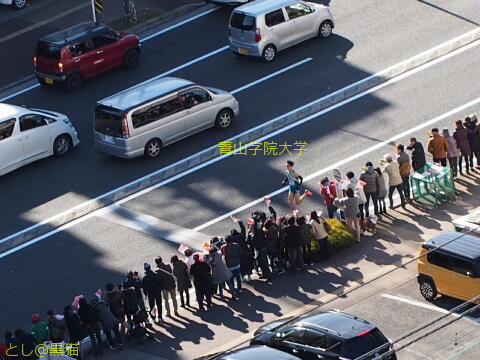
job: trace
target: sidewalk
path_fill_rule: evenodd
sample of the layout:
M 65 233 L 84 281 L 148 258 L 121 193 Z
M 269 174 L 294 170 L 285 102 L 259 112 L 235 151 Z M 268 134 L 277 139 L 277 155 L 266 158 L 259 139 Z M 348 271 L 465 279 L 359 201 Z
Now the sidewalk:
M 465 215 L 475 208 L 480 206 L 480 174 L 463 177 L 456 182 L 459 195 L 454 203 L 445 204 L 435 208 L 420 206 L 416 204 L 408 205 L 406 211 L 400 207 L 392 210 L 377 224 L 377 232 L 373 235 L 368 233 L 362 238 L 362 242 L 335 255 L 326 264 L 309 268 L 306 273 L 287 274 L 275 277 L 271 284 L 256 280 L 244 285 L 244 290 L 238 301 L 223 302 L 215 298 L 213 310 L 200 314 L 191 310 L 179 309 L 180 317 L 164 318 L 164 322 L 154 326 L 151 332 L 154 340 L 147 340 L 142 346 L 127 342 L 126 349 L 121 352 L 106 352 L 101 359 L 157 360 L 166 359 L 192 359 L 208 353 L 223 351 L 251 338 L 251 332 L 266 322 L 305 311 L 328 301 L 348 290 L 359 286 L 363 288 L 349 293 L 346 297 L 353 298 L 369 292 L 374 293 L 393 286 L 391 277 L 367 283 L 374 277 L 407 262 L 418 255 L 420 244 L 425 240 L 442 232 L 455 230 L 451 220 Z M 415 277 L 415 267 L 413 263 L 408 269 L 401 268 L 394 274 L 395 282 L 401 283 Z M 195 301 L 191 300 L 192 305 L 196 305 Z

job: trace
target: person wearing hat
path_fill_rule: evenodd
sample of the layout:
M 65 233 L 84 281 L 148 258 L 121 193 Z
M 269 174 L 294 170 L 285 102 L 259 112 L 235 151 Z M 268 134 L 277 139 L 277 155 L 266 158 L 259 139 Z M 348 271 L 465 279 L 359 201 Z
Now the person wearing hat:
M 458 159 L 461 155 L 461 153 L 457 145 L 455 138 L 450 135 L 448 130 L 449 129 L 445 128 L 442 130 L 442 134 L 448 143 L 448 150 L 447 154 L 449 165 L 451 169 L 452 173 L 452 175 L 455 179 L 458 175 Z
M 428 152 L 432 154 L 434 164 L 435 163 L 440 163 L 442 167 L 447 167 L 447 160 L 448 144 L 445 138 L 441 137 L 439 134 L 438 128 L 434 128 L 430 131 L 432 136 L 429 141 L 427 146 Z
M 36 313 L 32 315 L 31 320 L 32 324 L 31 329 L 31 333 L 37 343 L 37 344 L 41 344 L 45 342 L 46 341 L 50 340 L 51 332 L 49 327 L 47 323 L 45 322 L 40 321 L 40 315 Z
M 144 263 L 145 274 L 142 280 L 142 285 L 144 294 L 147 298 L 149 303 L 150 315 L 153 320 L 157 322 L 162 320 L 162 291 L 164 287 L 159 276 L 151 270 L 150 264 Z M 158 320 L 153 312 L 155 305 L 157 306 L 157 310 Z
M 396 188 L 398 192 L 401 199 L 401 204 L 403 208 L 405 205 L 405 201 L 403 189 L 403 180 L 401 176 L 398 162 L 394 161 L 392 154 L 386 154 L 381 161 L 381 163 L 383 166 L 382 172 L 388 174 L 388 182 L 389 188 L 388 195 L 390 204 L 390 208 L 393 208 L 393 194 Z

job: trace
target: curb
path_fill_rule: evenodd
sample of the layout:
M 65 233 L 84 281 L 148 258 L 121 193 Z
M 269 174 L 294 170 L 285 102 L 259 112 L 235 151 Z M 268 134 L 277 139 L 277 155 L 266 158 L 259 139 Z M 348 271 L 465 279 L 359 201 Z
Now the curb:
M 412 58 L 377 73 L 324 97 L 297 110 L 286 114 L 227 140 L 233 144 L 247 144 L 259 138 L 329 107 L 374 87 L 404 73 L 480 39 L 480 28 L 462 35 L 436 47 L 428 50 Z M 0 241 L 0 254 L 48 233 L 63 225 L 80 218 L 101 208 L 108 206 L 133 194 L 150 187 L 190 169 L 220 156 L 220 147 L 215 145 L 200 152 L 143 177 L 131 183 L 113 190 L 95 199 L 89 201 L 7 237 Z

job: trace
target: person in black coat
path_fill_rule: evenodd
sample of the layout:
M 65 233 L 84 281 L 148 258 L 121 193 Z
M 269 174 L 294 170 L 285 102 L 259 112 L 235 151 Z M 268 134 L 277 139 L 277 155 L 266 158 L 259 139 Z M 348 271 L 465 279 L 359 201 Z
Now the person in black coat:
M 293 270 L 297 267 L 303 270 L 305 269 L 302 253 L 302 245 L 303 241 L 300 226 L 296 225 L 296 220 L 293 216 L 288 219 L 288 225 L 285 229 L 285 246 L 287 250 L 290 263 L 290 270 L 294 271 Z
M 72 344 L 79 344 L 79 359 L 81 359 L 81 352 L 82 354 L 81 347 L 82 343 L 80 342 L 87 336 L 86 332 L 78 315 L 73 309 L 70 305 L 64 306 L 64 312 L 63 312 L 65 324 L 67 328 L 69 336 L 69 342 Z
M 135 289 L 135 293 L 137 296 L 137 301 L 138 305 L 141 309 L 145 309 L 145 304 L 142 293 L 142 281 L 139 279 L 137 271 L 133 272 L 134 271 L 129 271 L 127 274 L 127 279 L 125 280 L 124 285 L 128 288 L 132 287 Z
M 172 265 L 173 269 L 173 274 L 176 278 L 177 282 L 177 290 L 180 295 L 181 307 L 185 307 L 185 305 L 190 307 L 190 303 L 189 290 L 192 286 L 189 274 L 187 265 L 183 261 L 179 260 L 177 255 L 172 256 L 170 261 Z
M 205 297 L 207 308 L 211 308 L 212 304 L 211 302 L 212 290 L 212 283 L 210 279 L 211 275 L 209 266 L 206 262 L 201 262 L 198 253 L 193 256 L 195 262 L 192 265 L 190 269 L 190 275 L 194 278 L 194 283 L 196 296 L 200 311 L 204 311 L 203 301 Z
M 143 291 L 145 295 L 148 299 L 150 312 L 150 316 L 156 321 L 155 316 L 152 311 L 156 304 L 158 312 L 158 316 L 159 320 L 162 320 L 162 291 L 164 287 L 160 277 L 155 273 L 151 269 L 150 264 L 144 262 L 145 275 L 142 280 Z
M 240 228 L 240 233 L 235 229 L 231 230 L 230 234 L 232 241 L 240 245 L 241 251 L 241 255 L 240 272 L 246 282 L 251 280 L 250 275 L 251 277 L 254 267 L 254 254 L 253 245 L 250 240 L 246 235 L 246 230 L 244 225 L 242 221 L 237 218 L 233 217 L 232 218 L 233 221 L 238 223 Z
M 38 359 L 37 355 L 35 351 L 37 344 L 34 337 L 29 333 L 21 329 L 17 329 L 14 333 L 17 342 L 19 347 L 19 353 L 21 354 L 20 359 L 27 360 L 33 360 Z
M 412 137 L 411 139 L 410 137 L 410 144 L 407 148 L 407 149 L 412 151 L 411 157 L 413 170 L 417 171 L 419 170 L 426 165 L 425 153 L 422 144 L 416 141 L 416 138 Z
M 100 331 L 101 327 L 100 318 L 96 310 L 91 305 L 87 303 L 86 299 L 82 297 L 79 301 L 79 307 L 78 314 L 84 325 L 87 331 L 93 345 L 94 351 L 95 356 L 102 352 L 102 347 L 103 343 Z

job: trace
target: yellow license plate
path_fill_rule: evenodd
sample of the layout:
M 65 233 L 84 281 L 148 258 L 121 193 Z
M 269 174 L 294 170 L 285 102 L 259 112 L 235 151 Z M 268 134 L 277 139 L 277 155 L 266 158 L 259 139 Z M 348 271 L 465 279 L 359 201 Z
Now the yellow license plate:
M 53 86 L 53 79 L 51 78 L 47 78 L 49 77 L 45 78 L 45 83 L 48 84 L 52 84 Z
M 248 49 L 240 48 L 239 49 L 239 53 L 244 55 L 248 55 Z

